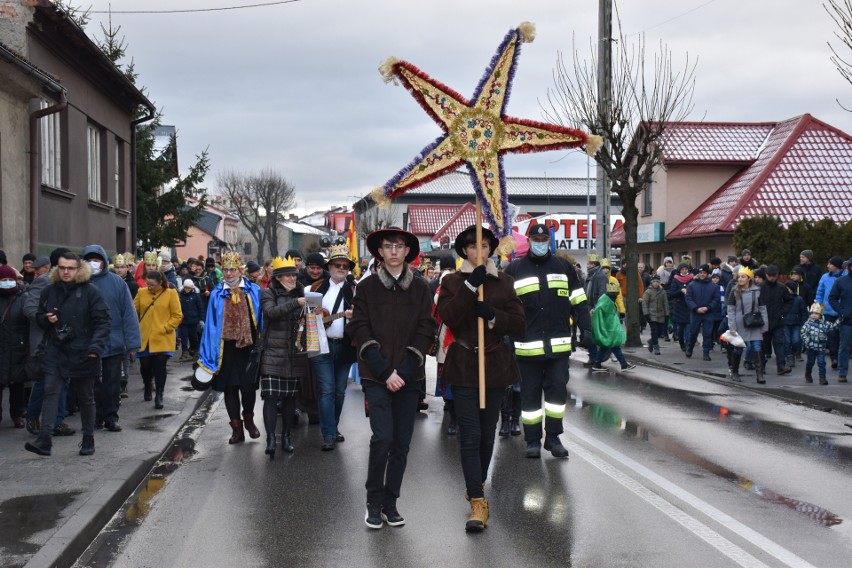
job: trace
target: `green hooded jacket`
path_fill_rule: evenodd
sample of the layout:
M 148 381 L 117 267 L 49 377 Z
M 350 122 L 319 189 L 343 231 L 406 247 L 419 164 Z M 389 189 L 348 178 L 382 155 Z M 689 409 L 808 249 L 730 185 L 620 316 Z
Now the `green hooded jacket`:
M 619 316 L 613 300 L 604 294 L 597 301 L 592 317 L 592 324 L 594 343 L 598 346 L 605 348 L 611 348 L 621 346 L 626 340 L 626 334 L 620 322 Z

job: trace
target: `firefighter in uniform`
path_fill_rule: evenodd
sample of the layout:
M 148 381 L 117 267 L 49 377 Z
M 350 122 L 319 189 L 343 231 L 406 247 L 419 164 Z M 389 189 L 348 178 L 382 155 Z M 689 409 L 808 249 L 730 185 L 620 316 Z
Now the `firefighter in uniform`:
M 545 225 L 539 224 L 532 228 L 529 235 L 530 250 L 526 257 L 513 262 L 506 271 L 514 280 L 515 291 L 524 305 L 527 325 L 524 337 L 515 339 L 514 343 L 517 362 L 521 372 L 522 421 L 527 445 L 526 458 L 540 458 L 543 421 L 545 434 L 544 449 L 551 452 L 554 457 L 565 458 L 569 454 L 558 437 L 563 431 L 562 422 L 566 407 L 570 352 L 572 348 L 571 337 L 571 316 L 581 332 L 581 345 L 591 344 L 592 338 L 590 315 L 585 292 L 573 266 L 567 261 L 550 253 L 549 232 Z M 545 396 L 542 408 L 542 392 Z

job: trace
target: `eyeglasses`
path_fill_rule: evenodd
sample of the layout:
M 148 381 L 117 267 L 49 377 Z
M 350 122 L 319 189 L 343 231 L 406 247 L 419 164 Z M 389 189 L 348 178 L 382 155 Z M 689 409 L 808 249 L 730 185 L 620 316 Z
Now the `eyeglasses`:
M 74 271 L 78 269 L 78 267 L 74 266 L 58 266 L 56 270 L 66 272 Z
M 336 269 L 342 270 L 346 270 L 350 269 L 348 265 L 338 264 L 334 263 L 336 264 L 330 264 L 329 266 Z
M 389 243 L 387 244 L 383 244 L 381 248 L 388 251 L 402 250 L 408 246 L 404 244 L 394 243 Z

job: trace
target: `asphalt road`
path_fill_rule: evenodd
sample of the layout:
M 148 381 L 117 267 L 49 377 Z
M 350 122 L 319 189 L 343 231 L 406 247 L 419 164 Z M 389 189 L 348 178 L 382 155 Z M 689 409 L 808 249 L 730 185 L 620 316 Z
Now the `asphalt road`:
M 644 366 L 630 372 L 592 375 L 572 360 L 570 389 L 572 396 L 563 438 L 572 455 L 568 460 L 524 458 L 522 438 L 499 438 L 486 491 L 492 519 L 485 533 L 470 535 L 463 530 L 468 510 L 458 456 L 458 438 L 446 436 L 440 400 L 430 399 L 430 409 L 418 419 L 399 507 L 407 525 L 370 531 L 363 523 L 369 430 L 359 386 L 350 383 L 340 429 L 347 438 L 334 452 L 321 452 L 319 428 L 302 423 L 295 435 L 296 453 L 270 461 L 264 453 L 265 437 L 230 447 L 225 405 L 202 408 L 192 435 L 127 503 L 78 562 L 79 567 L 114 567 L 393 566 L 797 566 L 844 567 L 852 565 L 852 497 L 848 489 L 852 465 L 852 426 L 849 419 L 728 386 Z

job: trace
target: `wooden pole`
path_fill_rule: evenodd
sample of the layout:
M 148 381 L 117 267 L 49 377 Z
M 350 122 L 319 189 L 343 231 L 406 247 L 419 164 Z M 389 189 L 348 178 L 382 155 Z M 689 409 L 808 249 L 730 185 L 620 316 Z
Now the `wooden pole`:
M 480 408 L 484 409 L 486 405 L 485 392 L 485 357 L 484 359 L 485 348 L 484 327 L 485 323 L 483 318 L 477 317 L 478 341 L 478 347 L 477 351 L 478 355 L 479 385 L 479 398 Z M 486 259 L 481 258 L 482 230 L 482 213 L 481 204 L 478 198 L 476 200 L 476 247 L 479 252 L 478 266 L 486 263 Z M 484 284 L 478 288 L 478 301 L 484 301 Z

